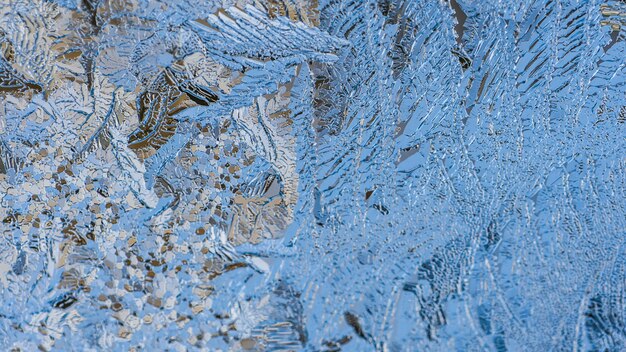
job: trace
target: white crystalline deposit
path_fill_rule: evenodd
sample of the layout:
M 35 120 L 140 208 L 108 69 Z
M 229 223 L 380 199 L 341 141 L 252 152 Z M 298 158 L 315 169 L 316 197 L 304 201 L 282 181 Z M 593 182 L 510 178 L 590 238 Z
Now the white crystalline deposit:
M 152 0 L 0 1 L 0 302 L 0 351 L 144 350 L 153 351 L 620 351 L 626 349 L 626 158 L 626 7 L 623 1 L 301 0 L 156 1 Z

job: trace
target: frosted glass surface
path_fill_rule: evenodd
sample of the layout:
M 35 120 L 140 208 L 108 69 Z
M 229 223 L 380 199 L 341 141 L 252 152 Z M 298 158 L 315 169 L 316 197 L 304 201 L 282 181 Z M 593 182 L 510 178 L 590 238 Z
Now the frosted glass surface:
M 622 0 L 198 0 L 0 0 L 0 351 L 625 351 L 626 345 L 626 3 Z

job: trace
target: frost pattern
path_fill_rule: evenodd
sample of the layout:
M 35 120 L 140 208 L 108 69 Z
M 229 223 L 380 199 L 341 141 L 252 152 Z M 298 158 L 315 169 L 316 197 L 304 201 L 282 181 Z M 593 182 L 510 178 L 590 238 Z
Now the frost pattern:
M 220 351 L 541 351 L 545 350 L 618 351 L 626 349 L 626 7 L 621 0 L 541 0 L 516 2 L 456 0 L 207 0 L 199 2 L 172 0 L 0 0 L 0 302 L 0 349 L 9 351 L 185 350 Z

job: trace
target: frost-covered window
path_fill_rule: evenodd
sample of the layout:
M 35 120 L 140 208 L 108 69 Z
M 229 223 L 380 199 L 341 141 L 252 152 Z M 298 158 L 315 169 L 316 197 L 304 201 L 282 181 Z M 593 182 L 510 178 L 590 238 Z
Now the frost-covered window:
M 626 351 L 626 1 L 615 0 L 0 0 L 0 351 Z

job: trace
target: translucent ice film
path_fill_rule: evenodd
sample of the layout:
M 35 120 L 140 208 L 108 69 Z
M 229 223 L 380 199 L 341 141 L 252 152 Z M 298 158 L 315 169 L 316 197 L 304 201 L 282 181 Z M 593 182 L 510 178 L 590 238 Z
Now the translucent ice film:
M 303 351 L 318 352 L 361 351 L 626 351 L 626 1 L 613 0 L 0 0 L 0 351 Z

